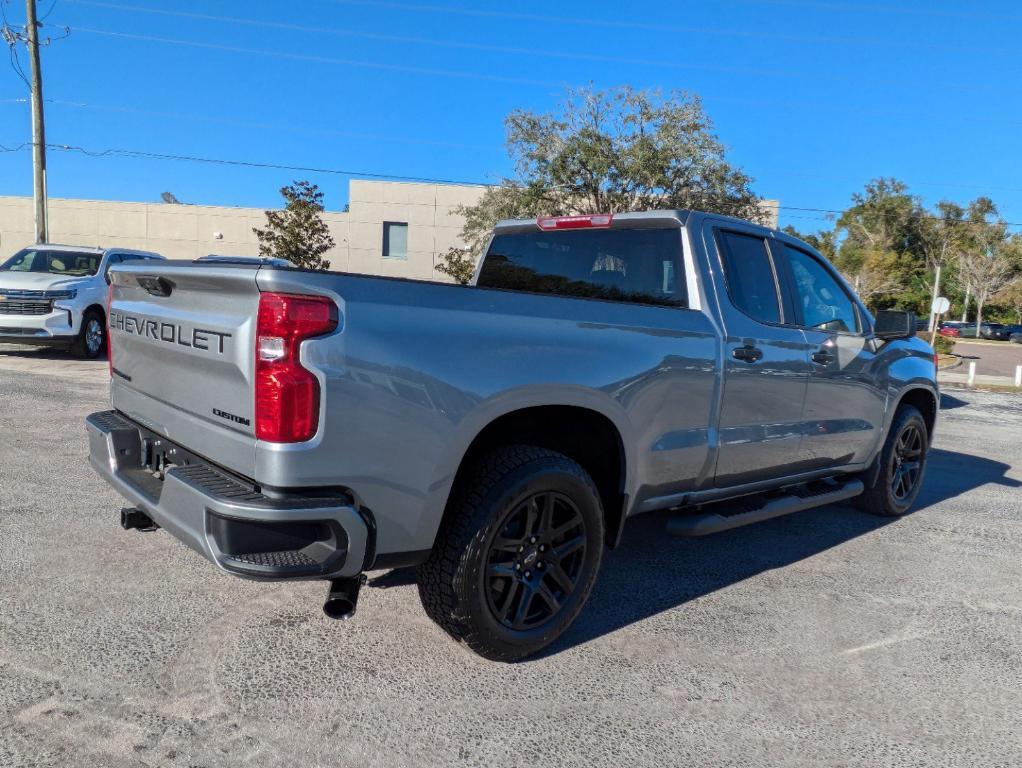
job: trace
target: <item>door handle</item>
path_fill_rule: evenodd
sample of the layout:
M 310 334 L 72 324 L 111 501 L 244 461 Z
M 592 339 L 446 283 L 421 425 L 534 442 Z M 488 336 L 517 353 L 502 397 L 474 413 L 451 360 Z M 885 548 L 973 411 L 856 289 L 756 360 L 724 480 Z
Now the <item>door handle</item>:
M 737 347 L 732 350 L 732 355 L 735 359 L 750 363 L 758 361 L 763 355 L 762 350 L 747 344 L 741 347 Z
M 829 350 L 818 350 L 811 355 L 812 362 L 822 365 L 827 365 L 834 361 L 834 355 Z

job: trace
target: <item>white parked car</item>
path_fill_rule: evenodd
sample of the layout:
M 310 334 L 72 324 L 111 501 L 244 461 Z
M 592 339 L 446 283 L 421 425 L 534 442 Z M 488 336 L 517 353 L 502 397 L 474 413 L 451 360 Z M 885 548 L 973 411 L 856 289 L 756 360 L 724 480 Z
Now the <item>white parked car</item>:
M 125 261 L 164 259 L 156 253 L 117 248 L 104 249 L 62 245 L 40 244 L 25 248 L 0 265 L 0 342 L 50 345 L 69 348 L 81 358 L 94 359 L 102 354 L 106 345 L 106 305 L 109 282 L 108 272 L 111 266 Z

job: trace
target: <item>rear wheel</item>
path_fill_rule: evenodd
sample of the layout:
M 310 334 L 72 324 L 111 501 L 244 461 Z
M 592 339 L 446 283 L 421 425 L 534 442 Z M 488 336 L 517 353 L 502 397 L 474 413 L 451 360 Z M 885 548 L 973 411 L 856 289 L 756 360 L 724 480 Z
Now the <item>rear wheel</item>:
M 106 329 L 103 317 L 97 310 L 87 310 L 83 316 L 80 332 L 72 347 L 74 354 L 78 357 L 85 359 L 96 359 L 101 355 L 106 346 Z
M 487 659 L 513 661 L 534 654 L 558 637 L 575 619 L 592 590 L 602 556 L 604 536 L 603 510 L 598 493 L 587 472 L 566 456 L 539 447 L 511 446 L 496 450 L 478 463 L 473 480 L 454 500 L 429 559 L 418 570 L 419 595 L 428 615 L 450 634 Z
M 921 488 L 929 445 L 928 429 L 922 415 L 913 405 L 901 405 L 896 413 L 883 448 L 876 460 L 880 466 L 866 475 L 874 478 L 857 501 L 859 506 L 872 513 L 884 516 L 901 516 L 910 509 Z

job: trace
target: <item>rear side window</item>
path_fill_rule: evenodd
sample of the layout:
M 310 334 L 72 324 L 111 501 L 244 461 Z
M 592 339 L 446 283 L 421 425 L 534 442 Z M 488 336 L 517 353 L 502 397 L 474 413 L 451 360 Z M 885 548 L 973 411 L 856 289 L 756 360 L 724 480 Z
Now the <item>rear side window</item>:
M 721 230 L 718 234 L 718 242 L 722 254 L 729 296 L 735 306 L 754 319 L 766 323 L 780 323 L 781 319 L 775 275 L 763 238 Z
M 594 229 L 498 235 L 493 239 L 479 276 L 478 285 L 482 287 L 634 303 L 687 307 L 687 297 L 681 265 L 681 234 L 678 228 L 663 229 Z

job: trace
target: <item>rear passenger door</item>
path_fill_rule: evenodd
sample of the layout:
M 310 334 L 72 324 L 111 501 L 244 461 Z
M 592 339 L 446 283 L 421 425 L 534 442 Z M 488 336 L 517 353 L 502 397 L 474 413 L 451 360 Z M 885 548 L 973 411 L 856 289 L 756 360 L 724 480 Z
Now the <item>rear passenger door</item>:
M 768 235 L 761 229 L 709 225 L 703 230 L 708 252 L 717 254 L 726 286 L 717 292 L 724 329 L 723 392 L 719 424 L 719 449 L 714 482 L 719 488 L 797 473 L 802 424 L 802 412 L 810 371 L 808 348 L 802 332 L 791 324 L 791 302 L 786 297 L 768 245 Z
M 869 458 L 881 437 L 887 390 L 886 367 L 878 364 L 872 341 L 868 337 L 867 319 L 831 267 L 815 254 L 790 244 L 774 241 L 775 260 L 794 309 L 793 324 L 800 328 L 808 343 L 811 368 L 804 413 L 805 429 L 799 460 L 808 470 L 862 462 Z

